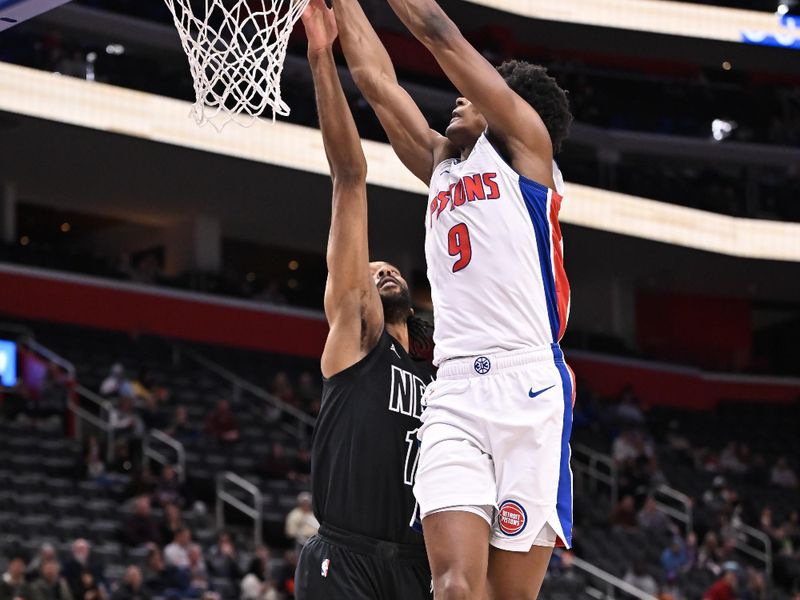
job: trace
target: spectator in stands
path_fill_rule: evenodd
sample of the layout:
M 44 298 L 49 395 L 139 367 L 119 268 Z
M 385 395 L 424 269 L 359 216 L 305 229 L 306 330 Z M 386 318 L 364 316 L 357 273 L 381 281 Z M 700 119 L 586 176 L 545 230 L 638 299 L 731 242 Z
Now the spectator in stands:
M 178 576 L 174 568 L 168 568 L 165 564 L 160 549 L 154 544 L 150 544 L 143 575 L 144 582 L 144 586 L 148 594 L 154 596 L 162 596 L 166 595 L 167 591 L 175 589 L 178 580 Z
M 727 472 L 737 474 L 744 474 L 747 470 L 747 465 L 742 461 L 740 448 L 736 441 L 730 441 L 721 452 L 719 458 L 720 467 Z
M 119 400 L 111 412 L 111 425 L 117 437 L 125 439 L 136 438 L 140 438 L 144 431 L 144 426 L 140 417 L 134 411 L 133 404 L 130 397 L 122 396 Z
M 310 372 L 306 371 L 299 376 L 298 382 L 297 395 L 299 399 L 301 409 L 306 412 L 311 413 L 314 404 L 320 400 L 321 395 L 321 391 L 313 375 Z
M 299 407 L 299 403 L 291 382 L 286 372 L 282 371 L 278 371 L 273 378 L 269 390 L 272 394 L 284 402 L 295 407 Z
M 179 441 L 183 443 L 196 439 L 198 435 L 198 430 L 190 425 L 188 419 L 188 412 L 185 405 L 177 405 L 171 423 L 165 428 L 165 432 Z
M 295 591 L 295 571 L 296 573 L 299 554 L 297 550 L 287 550 L 284 554 L 284 563 L 278 574 L 277 579 L 279 591 L 293 598 Z
M 158 505 L 164 506 L 167 504 L 174 504 L 180 506 L 184 505 L 184 500 L 182 490 L 182 486 L 179 480 L 176 470 L 170 465 L 165 465 L 162 469 L 161 475 L 156 484 L 153 496 Z
M 636 426 L 643 425 L 645 421 L 645 417 L 640 407 L 640 402 L 634 391 L 632 386 L 628 385 L 623 390 L 620 396 L 616 412 L 617 419 L 620 424 L 632 426 Z
M 767 600 L 767 590 L 764 575 L 751 567 L 747 571 L 747 582 L 741 595 L 741 600 Z
M 688 559 L 683 542 L 678 535 L 674 535 L 670 544 L 662 553 L 661 558 L 661 564 L 666 578 L 672 577 L 676 577 L 685 571 L 688 566 Z
M 124 438 L 115 441 L 113 449 L 112 459 L 108 469 L 116 473 L 135 476 L 140 469 L 136 469 L 133 458 L 131 455 L 131 440 Z
M 54 560 L 48 560 L 43 562 L 40 569 L 41 575 L 30 586 L 30 592 L 29 600 L 73 600 L 68 584 L 60 575 L 60 566 L 58 562 Z
M 643 559 L 636 559 L 624 577 L 624 581 L 648 594 L 655 596 L 658 592 L 658 584 L 655 578 L 647 572 Z
M 74 592 L 73 593 L 74 600 L 105 600 L 107 596 L 104 588 L 99 585 L 90 571 L 85 570 L 81 573 L 80 580 L 79 595 L 76 596 Z
M 293 510 L 289 512 L 286 518 L 285 531 L 287 537 L 294 540 L 298 549 L 302 548 L 305 544 L 307 540 L 317 533 L 319 527 L 319 523 L 314 515 L 312 510 L 311 495 L 309 492 L 301 492 L 297 498 L 298 504 Z
M 239 427 L 235 419 L 228 400 L 226 399 L 220 399 L 214 410 L 206 417 L 206 433 L 223 443 L 234 443 L 238 441 L 240 436 Z
M 84 455 L 83 472 L 82 474 L 85 479 L 103 484 L 108 481 L 106 474 L 106 465 L 102 458 L 101 453 L 100 445 L 96 436 L 92 435 L 87 439 L 86 448 Z
M 723 575 L 703 594 L 703 600 L 737 600 L 738 576 L 738 565 L 734 562 L 726 562 L 723 566 Z
M 71 556 L 64 564 L 62 573 L 69 586 L 75 600 L 90 600 L 85 597 L 96 595 L 98 586 L 105 586 L 104 569 L 100 561 L 91 554 L 91 546 L 87 540 L 80 538 L 74 541 L 71 546 Z M 88 579 L 84 577 L 86 573 L 90 574 Z M 94 595 L 91 590 L 95 590 Z
M 149 370 L 145 368 L 141 368 L 137 379 L 131 383 L 132 394 L 137 402 L 145 403 L 150 399 L 155 400 L 157 405 L 166 401 L 169 397 L 169 391 L 165 388 L 157 385 L 155 378 Z
M 7 569 L 0 579 L 0 600 L 14 600 L 18 598 L 29 600 L 30 596 L 30 589 L 25 577 L 26 569 L 26 564 L 25 557 L 20 554 L 15 554 L 10 557 Z
M 132 390 L 130 381 L 126 378 L 124 366 L 120 363 L 115 363 L 111 368 L 109 375 L 101 383 L 99 391 L 100 395 L 107 398 L 112 397 L 123 396 L 128 397 L 132 396 Z
M 168 539 L 170 540 L 174 538 L 176 532 L 184 526 L 181 510 L 178 506 L 172 503 L 167 503 L 163 505 L 164 517 L 161 524 L 160 531 L 161 539 L 164 540 Z
M 36 401 L 36 418 L 41 419 L 47 419 L 52 417 L 56 417 L 63 422 L 64 417 L 66 412 L 70 381 L 69 377 L 56 363 L 48 363 L 46 372 L 41 382 Z
M 637 526 L 637 516 L 635 508 L 635 501 L 632 495 L 625 495 L 619 502 L 612 512 L 610 519 L 612 526 L 627 530 L 636 530 Z
M 280 600 L 281 597 L 277 588 L 277 583 L 271 576 L 269 564 L 270 557 L 268 549 L 261 545 L 256 551 L 255 555 L 251 562 L 247 572 L 240 584 L 241 600 Z
M 202 593 L 210 590 L 210 580 L 207 565 L 203 555 L 201 547 L 197 544 L 190 544 L 188 554 L 189 563 L 188 567 L 190 575 L 190 587 Z
M 222 531 L 219 534 L 216 544 L 210 548 L 208 555 L 208 562 L 211 571 L 215 576 L 227 578 L 234 583 L 240 579 L 241 575 L 241 571 L 239 565 L 239 556 L 231 536 L 228 532 Z
M 285 479 L 292 467 L 286 454 L 286 450 L 282 443 L 275 441 L 272 445 L 269 452 L 262 463 L 262 470 L 265 476 L 270 479 Z
M 669 519 L 664 513 L 659 510 L 656 502 L 653 496 L 648 496 L 645 501 L 643 506 L 637 514 L 637 522 L 639 527 L 646 532 L 659 535 L 668 533 L 673 527 Z
M 138 411 L 140 417 L 144 428 L 147 431 L 154 429 L 163 430 L 166 426 L 166 420 L 159 407 L 157 398 L 153 395 L 149 395 L 141 401 L 141 407 Z
M 785 456 L 781 456 L 777 460 L 771 471 L 770 481 L 774 485 L 791 489 L 798 489 L 798 480 L 797 476 L 793 470 L 789 465 Z
M 163 556 L 167 566 L 172 566 L 181 569 L 190 569 L 189 551 L 191 546 L 191 532 L 185 527 L 176 531 L 172 542 L 164 548 Z
M 161 543 L 160 531 L 156 520 L 151 513 L 151 501 L 149 496 L 143 495 L 136 498 L 134 502 L 134 509 L 133 514 L 128 517 L 123 525 L 123 539 L 130 546 L 137 546 L 151 542 L 157 544 Z
M 145 589 L 143 583 L 143 576 L 141 571 L 137 565 L 130 565 L 126 568 L 124 576 L 118 589 L 111 595 L 111 600 L 150 600 L 150 595 Z
M 58 562 L 57 554 L 54 546 L 49 543 L 43 543 L 40 547 L 38 554 L 31 560 L 27 567 L 26 576 L 29 581 L 32 581 L 40 576 L 42 564 L 52 561 Z

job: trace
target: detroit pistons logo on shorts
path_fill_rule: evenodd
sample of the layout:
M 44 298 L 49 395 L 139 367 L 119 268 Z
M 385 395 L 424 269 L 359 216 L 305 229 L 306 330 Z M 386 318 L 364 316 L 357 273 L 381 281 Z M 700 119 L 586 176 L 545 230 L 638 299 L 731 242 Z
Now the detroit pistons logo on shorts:
M 488 373 L 491 368 L 491 363 L 489 359 L 485 356 L 477 357 L 474 363 L 474 368 L 477 373 L 482 375 Z
M 507 500 L 500 505 L 498 513 L 498 522 L 501 532 L 506 535 L 512 537 L 521 533 L 524 529 L 527 523 L 527 513 L 521 504 L 512 500 Z

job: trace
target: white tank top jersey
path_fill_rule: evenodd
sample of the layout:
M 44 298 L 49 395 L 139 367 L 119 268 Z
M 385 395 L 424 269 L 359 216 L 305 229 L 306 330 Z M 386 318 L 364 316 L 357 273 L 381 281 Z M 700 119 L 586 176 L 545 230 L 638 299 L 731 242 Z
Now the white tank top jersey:
M 432 174 L 426 223 L 425 249 L 434 310 L 435 366 L 449 359 L 548 346 L 561 340 L 566 327 L 570 304 L 570 290 L 563 264 L 563 244 L 558 218 L 563 192 L 563 179 L 554 161 L 554 179 L 557 191 L 518 174 L 502 157 L 483 133 L 466 160 L 448 159 L 439 164 Z

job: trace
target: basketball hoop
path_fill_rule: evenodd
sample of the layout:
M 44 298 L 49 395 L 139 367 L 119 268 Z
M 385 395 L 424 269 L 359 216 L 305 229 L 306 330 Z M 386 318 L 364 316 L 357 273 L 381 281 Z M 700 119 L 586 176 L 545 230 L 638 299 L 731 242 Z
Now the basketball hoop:
M 280 83 L 290 32 L 308 4 L 308 0 L 164 0 L 171 12 L 188 60 L 193 79 L 196 100 L 190 114 L 199 125 L 210 123 L 220 132 L 231 120 L 243 126 L 249 126 L 269 108 L 274 115 L 287 116 L 291 110 L 281 98 Z

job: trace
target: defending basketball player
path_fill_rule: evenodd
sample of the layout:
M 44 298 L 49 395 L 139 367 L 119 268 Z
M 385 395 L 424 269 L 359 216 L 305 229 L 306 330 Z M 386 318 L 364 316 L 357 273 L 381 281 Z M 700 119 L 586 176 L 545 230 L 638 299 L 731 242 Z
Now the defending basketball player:
M 356 0 L 333 0 L 344 52 L 357 85 L 376 112 L 399 158 L 417 177 L 431 185 L 426 216 L 426 256 L 434 306 L 437 378 L 427 391 L 415 488 L 438 600 L 536 599 L 554 544 L 572 545 L 572 506 L 569 452 L 574 384 L 558 343 L 564 333 L 569 309 L 569 286 L 563 267 L 563 247 L 558 219 L 563 182 L 552 158 L 567 135 L 571 118 L 565 94 L 543 68 L 514 60 L 494 69 L 466 40 L 434 0 L 388 0 L 395 13 L 432 54 L 463 97 L 459 98 L 444 136 L 432 131 L 417 106 L 398 84 L 392 64 Z
M 314 432 L 312 448 L 312 490 L 315 515 L 321 523 L 320 531 L 302 550 L 296 575 L 297 600 L 431 600 L 431 577 L 422 536 L 408 528 L 408 515 L 415 510 L 415 502 L 411 486 L 417 456 L 416 431 L 420 424 L 421 397 L 433 371 L 430 364 L 411 356 L 424 345 L 426 332 L 412 311 L 408 286 L 396 267 L 384 262 L 369 263 L 367 226 L 366 165 L 358 134 L 340 84 L 331 48 L 337 33 L 335 19 L 322 0 L 312 0 L 302 17 L 308 37 L 308 55 L 315 85 L 320 124 L 333 182 L 332 214 L 327 253 L 328 275 L 324 303 L 330 329 L 320 364 L 324 378 L 321 409 Z

